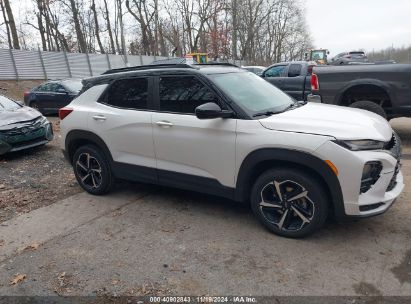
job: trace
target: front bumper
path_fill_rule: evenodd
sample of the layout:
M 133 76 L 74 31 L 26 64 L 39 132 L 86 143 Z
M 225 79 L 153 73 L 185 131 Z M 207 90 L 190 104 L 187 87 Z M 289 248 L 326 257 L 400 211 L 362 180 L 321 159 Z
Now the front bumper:
M 45 144 L 52 140 L 54 136 L 51 122 L 47 122 L 42 125 L 38 128 L 30 132 L 24 133 L 25 132 L 20 133 L 14 132 L 11 134 L 6 131 L 0 132 L 0 155 L 27 149 Z
M 327 142 L 316 151 L 322 159 L 330 160 L 337 168 L 339 172 L 338 177 L 340 184 L 343 197 L 343 202 L 341 208 L 335 208 L 336 212 L 336 216 L 338 220 L 344 220 L 348 218 L 357 218 L 368 217 L 381 214 L 388 210 L 399 196 L 404 188 L 404 182 L 399 163 L 400 154 L 393 154 L 393 150 L 367 151 L 351 151 L 340 146 L 332 142 Z M 381 162 L 382 168 L 379 177 L 369 190 L 364 193 L 360 191 L 364 165 L 369 162 Z

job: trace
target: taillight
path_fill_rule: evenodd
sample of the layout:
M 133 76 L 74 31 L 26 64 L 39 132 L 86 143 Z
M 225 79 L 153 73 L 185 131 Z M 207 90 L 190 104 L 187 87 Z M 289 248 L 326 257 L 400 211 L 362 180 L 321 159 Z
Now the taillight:
M 318 76 L 316 74 L 312 74 L 311 79 L 311 90 L 314 91 L 318 91 L 319 89 L 319 85 Z
M 73 109 L 69 108 L 63 108 L 59 109 L 59 116 L 60 120 L 62 120 L 66 117 L 72 112 L 73 112 Z
M 24 91 L 24 97 L 27 97 L 28 96 L 30 92 L 26 91 L 25 93 Z

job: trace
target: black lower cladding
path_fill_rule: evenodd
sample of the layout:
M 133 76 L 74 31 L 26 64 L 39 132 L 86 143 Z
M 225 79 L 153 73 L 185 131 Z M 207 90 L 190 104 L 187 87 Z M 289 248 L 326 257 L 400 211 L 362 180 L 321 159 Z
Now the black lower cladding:
M 135 165 L 117 162 L 113 162 L 111 166 L 114 176 L 118 178 L 135 181 L 156 184 L 192 191 L 215 195 L 231 199 L 234 197 L 234 189 L 223 185 L 215 179 L 175 172 Z

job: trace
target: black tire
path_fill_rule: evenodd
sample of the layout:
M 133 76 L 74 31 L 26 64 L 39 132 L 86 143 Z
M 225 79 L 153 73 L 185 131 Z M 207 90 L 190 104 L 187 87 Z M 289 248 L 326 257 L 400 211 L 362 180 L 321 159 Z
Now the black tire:
M 351 104 L 350 107 L 355 108 L 364 109 L 379 115 L 386 119 L 387 119 L 387 115 L 385 111 L 381 106 L 374 102 L 370 101 L 358 101 Z
M 95 195 L 100 195 L 108 193 L 111 189 L 114 181 L 109 162 L 102 152 L 94 145 L 86 145 L 77 149 L 74 154 L 72 163 L 75 176 L 78 182 L 83 189 L 89 193 Z
M 322 227 L 327 218 L 328 212 L 328 204 L 327 195 L 323 188 L 317 180 L 308 174 L 293 168 L 275 168 L 267 171 L 258 177 L 252 189 L 251 196 L 251 206 L 254 213 L 262 224 L 272 232 L 278 235 L 290 238 L 301 238 L 309 235 L 318 229 Z M 291 200 L 298 195 L 302 196 L 298 199 Z M 281 199 L 278 194 L 278 189 L 281 194 Z M 287 200 L 287 194 L 290 200 Z

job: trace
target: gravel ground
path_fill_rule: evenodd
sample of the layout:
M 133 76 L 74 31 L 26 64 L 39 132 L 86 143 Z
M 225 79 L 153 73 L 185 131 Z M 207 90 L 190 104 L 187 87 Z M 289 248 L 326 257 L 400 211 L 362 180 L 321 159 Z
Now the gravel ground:
M 13 217 L 50 204 L 79 192 L 80 188 L 75 180 L 74 175 L 70 166 L 65 160 L 59 146 L 58 137 L 60 130 L 58 117 L 48 117 L 53 124 L 55 136 L 53 141 L 44 146 L 3 156 L 0 156 L 0 223 Z

